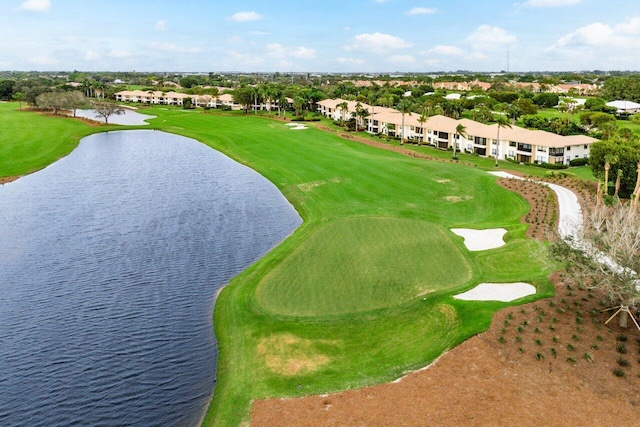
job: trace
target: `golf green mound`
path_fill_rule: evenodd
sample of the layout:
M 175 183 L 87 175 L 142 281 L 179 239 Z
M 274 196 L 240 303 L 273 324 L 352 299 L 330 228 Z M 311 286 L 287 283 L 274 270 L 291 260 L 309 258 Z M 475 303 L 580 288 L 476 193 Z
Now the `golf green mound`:
M 387 218 L 364 218 L 360 217 L 333 221 L 319 228 L 288 257 L 259 283 L 256 293 L 257 302 L 267 311 L 282 315 L 303 316 L 320 316 L 349 314 L 393 306 L 431 292 L 456 287 L 465 283 L 471 278 L 472 270 L 466 258 L 450 238 L 446 230 L 436 225 L 418 220 Z

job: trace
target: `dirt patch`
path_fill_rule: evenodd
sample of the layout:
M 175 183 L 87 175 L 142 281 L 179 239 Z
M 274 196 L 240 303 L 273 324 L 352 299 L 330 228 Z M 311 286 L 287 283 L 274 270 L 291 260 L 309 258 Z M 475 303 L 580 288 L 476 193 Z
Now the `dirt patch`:
M 268 369 L 273 372 L 285 376 L 293 376 L 313 372 L 329 362 L 329 357 L 323 354 L 319 354 L 313 350 L 315 341 L 303 339 L 290 334 L 285 334 L 281 335 L 277 335 L 262 339 L 258 345 L 257 350 L 258 355 L 262 357 Z M 324 345 L 328 341 L 321 341 Z
M 14 181 L 20 178 L 19 176 L 12 176 L 8 177 L 0 178 L 0 185 L 3 184 Z
M 517 307 L 512 307 L 497 313 L 489 330 L 472 338 L 445 354 L 427 369 L 410 374 L 398 382 L 323 396 L 315 396 L 299 399 L 268 399 L 254 402 L 252 413 L 252 426 L 426 426 L 486 426 L 511 425 L 528 426 L 605 425 L 636 426 L 640 415 L 640 398 L 637 393 L 640 383 L 640 333 L 635 329 L 622 330 L 613 323 L 604 324 L 610 314 L 601 310 L 607 307 L 601 296 L 571 283 L 558 273 L 551 277 L 556 284 L 557 297 Z

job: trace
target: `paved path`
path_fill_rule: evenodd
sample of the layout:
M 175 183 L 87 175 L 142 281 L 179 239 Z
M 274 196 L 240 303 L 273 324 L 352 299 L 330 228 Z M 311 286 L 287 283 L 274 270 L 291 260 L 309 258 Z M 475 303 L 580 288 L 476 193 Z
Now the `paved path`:
M 555 184 L 538 181 L 537 182 L 549 187 L 557 194 L 559 209 L 559 221 L 558 230 L 560 235 L 563 239 L 570 236 L 577 238 L 581 233 L 583 226 L 583 218 L 580 204 L 577 197 L 573 192 L 566 188 Z M 504 178 L 522 179 L 524 178 L 502 171 L 490 172 L 490 174 Z

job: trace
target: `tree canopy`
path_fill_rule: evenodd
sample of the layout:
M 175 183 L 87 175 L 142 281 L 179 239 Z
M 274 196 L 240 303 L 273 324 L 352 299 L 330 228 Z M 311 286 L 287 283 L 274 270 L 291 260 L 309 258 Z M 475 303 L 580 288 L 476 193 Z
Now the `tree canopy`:
M 620 182 L 620 197 L 625 198 L 629 197 L 633 192 L 636 184 L 637 176 L 637 165 L 640 160 L 640 143 L 636 140 L 627 140 L 616 136 L 611 139 L 599 141 L 593 144 L 590 149 L 589 163 L 595 176 L 602 179 L 605 174 L 605 166 L 607 155 L 610 158 L 615 158 L 616 162 L 610 164 L 611 168 L 608 176 L 617 176 L 618 170 L 622 171 Z

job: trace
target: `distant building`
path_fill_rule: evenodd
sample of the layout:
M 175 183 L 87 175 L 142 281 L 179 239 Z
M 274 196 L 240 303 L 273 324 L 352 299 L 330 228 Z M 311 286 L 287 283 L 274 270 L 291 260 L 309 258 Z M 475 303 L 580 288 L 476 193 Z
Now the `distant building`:
M 318 102 L 318 111 L 325 116 L 337 120 L 347 120 L 355 115 L 357 103 L 362 108 L 368 110 L 369 115 L 366 119 L 366 129 L 368 133 L 388 135 L 394 137 L 404 136 L 406 140 L 423 142 L 445 150 L 455 144 L 458 150 L 477 154 L 483 157 L 498 158 L 502 160 L 511 159 L 520 162 L 567 164 L 574 158 L 588 158 L 590 146 L 598 139 L 583 135 L 571 136 L 563 136 L 544 131 L 525 129 L 517 126 L 500 128 L 500 140 L 498 141 L 498 124 L 487 125 L 467 119 L 458 120 L 440 115 L 429 117 L 422 122 L 419 114 L 411 113 L 404 115 L 404 129 L 402 113 L 395 109 L 336 99 L 329 99 Z M 465 125 L 467 137 L 456 137 L 456 129 L 459 124 Z M 344 102 L 348 103 L 346 109 L 337 107 Z
M 612 107 L 617 109 L 617 114 L 634 114 L 640 112 L 640 104 L 631 101 L 621 100 L 617 100 L 606 103 L 606 106 Z

